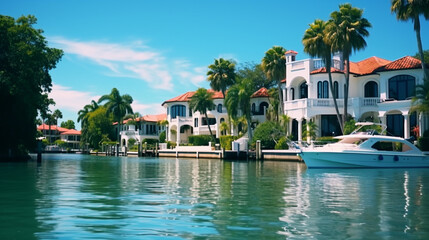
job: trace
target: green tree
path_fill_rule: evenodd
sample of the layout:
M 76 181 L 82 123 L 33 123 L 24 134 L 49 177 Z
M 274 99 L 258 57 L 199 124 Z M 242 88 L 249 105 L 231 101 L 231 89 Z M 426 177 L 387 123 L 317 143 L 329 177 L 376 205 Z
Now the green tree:
M 312 57 L 320 57 L 324 61 L 326 70 L 328 74 L 329 83 L 331 92 L 338 121 L 340 124 L 341 131 L 343 132 L 343 126 L 342 121 L 337 102 L 337 97 L 334 91 L 331 70 L 332 57 L 331 44 L 327 35 L 327 27 L 329 23 L 319 19 L 316 19 L 313 23 L 309 24 L 310 27 L 306 30 L 303 38 L 302 42 L 304 46 L 304 52 L 308 53 Z
M 287 115 L 283 115 L 285 114 L 281 115 L 280 119 L 280 123 L 283 128 L 284 128 L 285 132 L 285 136 L 288 136 L 289 134 L 289 126 L 291 118 Z
M 286 61 L 285 54 L 286 50 L 282 47 L 278 46 L 274 46 L 266 52 L 262 60 L 262 67 L 268 79 L 277 81 L 277 87 L 279 95 L 278 94 L 280 104 L 278 109 L 280 114 L 284 113 L 283 112 L 283 98 L 281 88 L 281 80 L 285 79 L 286 75 Z
M 64 122 L 61 122 L 61 123 L 60 127 L 68 129 L 75 129 L 75 124 L 73 120 L 68 120 Z
M 111 139 L 113 131 L 113 124 L 112 126 L 113 118 L 113 114 L 109 113 L 106 107 L 98 107 L 95 111 L 88 113 L 88 119 L 87 124 L 84 131 L 82 131 L 82 138 L 84 138 L 86 143 L 89 143 L 89 147 L 92 148 L 99 149 L 103 139 L 106 139 L 106 134 Z
M 425 63 L 429 63 L 429 50 L 424 50 L 423 52 L 424 58 L 423 58 Z M 421 58 L 420 53 L 416 53 L 413 57 L 417 59 L 421 60 Z
M 303 137 L 306 138 L 311 138 L 309 139 L 313 140 L 315 139 L 317 135 L 316 132 L 318 128 L 316 124 L 312 121 L 311 120 L 307 122 L 306 123 L 303 127 Z
M 197 112 L 197 111 L 204 115 L 207 123 L 208 123 L 208 127 L 210 135 L 215 143 L 215 139 L 212 133 L 210 125 L 208 120 L 208 116 L 207 112 L 216 108 L 212 98 L 213 93 L 207 91 L 207 89 L 201 88 L 199 88 L 191 98 L 189 105 L 193 112 Z
M 116 88 L 113 88 L 110 94 L 101 96 L 99 100 L 98 101 L 99 104 L 103 102 L 106 102 L 104 106 L 106 107 L 108 113 L 112 113 L 114 120 L 118 122 L 117 140 L 120 144 L 120 131 L 124 116 L 128 113 L 133 113 L 133 111 L 131 105 L 133 101 L 132 97 L 130 95 L 126 94 L 125 94 L 121 96 L 119 92 Z
M 429 0 L 391 0 L 391 12 L 396 13 L 396 17 L 398 20 L 405 21 L 411 20 L 414 24 L 414 31 L 416 32 L 417 44 L 423 71 L 424 71 L 425 78 L 429 80 L 429 74 L 426 68 L 425 63 L 425 59 L 422 44 L 420 30 L 421 32 L 420 21 L 420 14 L 427 20 L 429 20 Z
M 123 119 L 126 120 L 129 120 L 125 123 L 128 125 L 136 125 L 138 120 L 141 116 L 141 114 L 137 112 L 131 114 L 127 114 Z
M 277 88 L 272 88 L 268 90 L 269 100 L 270 104 L 267 110 L 267 120 L 276 121 L 278 122 L 279 120 L 279 108 L 280 104 L 278 96 L 279 96 L 279 93 Z
M 63 53 L 60 49 L 49 48 L 42 31 L 33 27 L 38 20 L 33 16 L 23 16 L 16 19 L 8 16 L 0 15 L 0 117 L 0 126 L 8 126 L 3 128 L 0 146 L 0 158 L 7 159 L 19 158 L 25 156 L 28 150 L 34 147 L 36 142 L 36 119 L 38 112 L 46 109 L 44 101 L 47 97 L 47 93 L 51 92 L 52 81 L 49 71 L 55 68 Z
M 415 95 L 412 100 L 412 106 L 410 110 L 411 112 L 428 113 L 429 113 L 429 82 L 426 78 L 423 84 L 424 85 L 417 85 L 416 88 Z
M 254 134 L 253 140 L 251 141 L 253 146 L 255 144 L 257 140 L 261 140 L 261 145 L 263 149 L 274 149 L 280 138 L 284 137 L 284 132 L 282 128 L 278 122 L 272 121 L 266 121 L 266 122 L 259 124 L 256 128 Z
M 365 37 L 369 36 L 369 32 L 367 29 L 371 27 L 370 23 L 367 19 L 362 17 L 363 13 L 363 10 L 358 8 L 352 7 L 352 5 L 348 3 L 339 5 L 339 11 L 335 11 L 331 13 L 331 20 L 326 29 L 328 41 L 331 45 L 331 52 L 342 52 L 342 56 L 345 63 L 345 76 L 344 99 L 344 109 L 342 125 L 344 127 L 348 114 L 348 110 L 349 83 L 350 75 L 350 56 L 353 51 L 364 49 L 366 45 Z
M 225 99 L 226 93 L 227 88 L 235 83 L 236 74 L 235 71 L 235 64 L 233 61 L 222 59 L 224 58 L 218 58 L 220 59 L 215 59 L 214 63 L 208 66 L 209 70 L 207 73 L 208 78 L 207 78 L 210 83 L 211 88 L 216 91 L 221 91 Z
M 240 79 L 240 81 L 230 87 L 230 88 L 225 99 L 225 105 L 230 115 L 233 119 L 237 118 L 240 110 L 242 116 L 244 116 L 246 120 L 248 128 L 247 127 L 248 133 L 249 141 L 251 141 L 253 136 L 252 134 L 251 121 L 251 107 L 250 103 L 253 87 L 252 81 L 248 79 Z
M 81 122 L 81 128 L 83 129 L 86 123 L 87 123 L 88 113 L 95 111 L 99 106 L 97 102 L 93 100 L 92 100 L 90 104 L 85 105 L 83 109 L 78 111 L 78 117 L 77 122 Z
M 249 63 L 243 63 L 245 64 L 240 64 L 239 68 L 237 69 L 236 78 L 239 79 L 250 79 L 253 83 L 253 92 L 254 92 L 264 87 L 268 89 L 269 89 L 273 87 L 278 83 L 276 81 L 272 79 L 268 79 L 267 76 L 263 70 L 261 64 Z

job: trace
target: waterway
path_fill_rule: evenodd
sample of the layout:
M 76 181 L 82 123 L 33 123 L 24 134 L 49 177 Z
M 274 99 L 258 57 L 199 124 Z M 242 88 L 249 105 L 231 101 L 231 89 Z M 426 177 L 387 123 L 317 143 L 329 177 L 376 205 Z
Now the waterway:
M 217 160 L 197 159 L 102 157 L 72 154 L 66 155 L 44 155 L 41 165 L 33 161 L 22 163 L 0 163 L 0 239 L 429 239 L 429 169 L 351 169 L 347 170 L 307 169 L 303 163 L 291 162 L 236 162 Z

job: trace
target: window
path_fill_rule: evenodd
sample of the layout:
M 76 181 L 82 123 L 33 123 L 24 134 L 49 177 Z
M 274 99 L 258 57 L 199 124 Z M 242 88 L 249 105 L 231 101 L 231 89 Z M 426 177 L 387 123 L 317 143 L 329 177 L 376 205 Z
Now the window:
M 252 103 L 251 108 L 251 112 L 254 113 L 255 113 L 255 112 L 256 108 L 255 110 L 256 106 L 255 103 Z
M 290 90 L 291 100 L 295 100 L 295 97 L 294 88 L 291 88 Z
M 306 82 L 305 82 L 301 84 L 300 87 L 300 99 L 307 98 L 308 96 L 308 84 L 307 86 Z
M 222 104 L 218 104 L 217 107 L 217 111 L 218 113 L 222 113 Z
M 321 118 L 321 125 L 319 129 L 321 130 L 321 136 L 336 136 L 340 134 L 341 134 L 341 129 L 336 115 L 322 115 Z
M 415 79 L 413 76 L 407 75 L 398 75 L 389 79 L 389 98 L 392 98 L 398 100 L 404 100 L 414 96 L 415 86 Z
M 195 118 L 194 121 L 194 127 L 198 127 L 198 118 Z
M 268 104 L 267 102 L 263 102 L 261 103 L 259 108 L 261 109 L 259 110 L 261 115 L 265 114 L 264 113 L 264 109 L 267 110 L 269 105 Z
M 208 121 L 210 125 L 212 125 L 216 124 L 216 119 L 214 118 L 209 118 Z M 202 121 L 202 125 L 208 125 L 207 122 L 206 118 L 203 118 Z
M 318 84 L 317 89 L 318 95 L 317 93 L 319 99 L 320 98 L 329 98 L 329 92 L 328 81 L 324 80 L 326 81 L 319 81 Z
M 379 141 L 372 145 L 372 149 L 373 148 L 380 151 L 386 151 L 405 152 L 411 150 L 411 147 L 405 144 L 400 142 L 390 141 Z
M 387 115 L 387 132 L 395 136 L 403 137 L 404 135 L 404 116 L 401 114 L 389 114 L 391 115 Z
M 177 116 L 186 117 L 186 107 L 183 105 L 175 105 L 171 107 L 171 118 L 173 119 L 177 117 Z
M 338 98 L 339 96 L 339 90 L 338 83 L 336 80 L 334 83 L 334 94 L 335 98 Z
M 374 81 L 370 81 L 366 83 L 364 87 L 364 96 L 365 98 L 378 97 L 378 84 Z

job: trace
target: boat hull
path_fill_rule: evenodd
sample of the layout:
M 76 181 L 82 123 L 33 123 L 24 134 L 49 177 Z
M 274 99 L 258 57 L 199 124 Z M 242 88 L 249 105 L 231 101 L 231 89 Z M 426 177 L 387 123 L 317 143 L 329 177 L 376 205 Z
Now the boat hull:
M 425 168 L 429 167 L 429 156 L 414 154 L 413 155 L 396 153 L 394 155 L 392 152 L 386 153 L 364 153 L 356 151 L 352 152 L 334 152 L 312 151 L 307 151 L 303 150 L 299 155 L 304 161 L 308 168 Z

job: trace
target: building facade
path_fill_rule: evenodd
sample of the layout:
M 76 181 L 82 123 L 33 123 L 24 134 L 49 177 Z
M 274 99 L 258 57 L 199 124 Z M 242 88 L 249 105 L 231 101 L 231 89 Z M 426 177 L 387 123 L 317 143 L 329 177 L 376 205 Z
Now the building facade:
M 37 126 L 37 130 L 41 131 L 44 137 L 50 141 L 52 143 L 53 143 L 57 140 L 61 140 L 65 142 L 67 144 L 67 148 L 69 148 L 72 150 L 78 150 L 80 149 L 80 145 L 81 131 L 59 127 L 55 125 L 50 126 L 46 124 L 42 124 L 42 125 Z
M 407 138 L 428 127 L 427 119 L 423 116 L 410 112 L 411 102 L 416 86 L 423 84 L 423 73 L 420 60 L 407 56 L 394 61 L 391 61 L 376 57 L 372 57 L 358 62 L 350 62 L 350 72 L 348 106 L 348 114 L 357 121 L 369 121 L 382 123 L 387 125 L 387 132 L 393 135 Z M 332 93 L 336 96 L 340 114 L 343 114 L 345 83 L 345 73 L 342 61 L 338 56 L 333 56 L 332 69 L 333 93 L 331 91 L 331 87 L 328 81 L 328 75 L 321 59 L 308 59 L 296 61 L 296 52 L 289 50 L 286 54 L 286 79 L 282 84 L 285 114 L 291 117 L 290 131 L 296 140 L 302 140 L 302 129 L 304 124 L 309 121 L 314 121 L 318 127 L 317 136 L 332 136 L 341 134 L 335 111 Z

